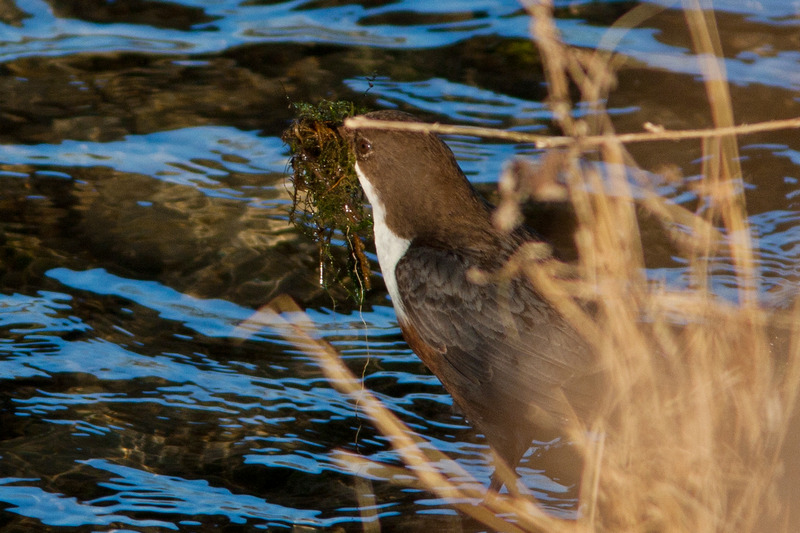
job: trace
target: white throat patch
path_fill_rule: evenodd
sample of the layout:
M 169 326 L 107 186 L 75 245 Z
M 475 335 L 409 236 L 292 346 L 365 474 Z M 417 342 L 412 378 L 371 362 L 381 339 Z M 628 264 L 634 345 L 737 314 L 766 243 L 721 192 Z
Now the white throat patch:
M 402 238 L 393 233 L 386 223 L 386 217 L 385 206 L 377 194 L 376 190 L 361 171 L 357 163 L 355 167 L 356 173 L 369 201 L 372 205 L 373 217 L 373 228 L 378 258 L 383 275 L 385 284 L 390 295 L 398 318 L 405 319 L 405 313 L 396 282 L 395 269 L 398 262 L 410 245 L 410 240 Z

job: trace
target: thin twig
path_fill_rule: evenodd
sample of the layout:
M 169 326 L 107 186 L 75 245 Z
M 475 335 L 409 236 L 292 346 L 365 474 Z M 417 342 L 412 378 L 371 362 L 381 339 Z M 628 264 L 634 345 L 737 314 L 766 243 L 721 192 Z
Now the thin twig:
M 672 141 L 721 137 L 729 135 L 744 135 L 786 129 L 800 128 L 800 117 L 739 125 L 728 127 L 670 131 L 659 128 L 655 131 L 609 135 L 598 135 L 575 138 L 563 136 L 550 136 L 473 126 L 462 126 L 437 123 L 424 123 L 378 120 L 358 116 L 346 119 L 345 126 L 351 129 L 364 129 L 375 128 L 417 132 L 471 136 L 504 140 L 525 143 L 533 143 L 538 148 L 548 148 L 563 147 L 578 144 L 585 146 L 597 146 L 610 142 L 630 143 L 660 141 Z

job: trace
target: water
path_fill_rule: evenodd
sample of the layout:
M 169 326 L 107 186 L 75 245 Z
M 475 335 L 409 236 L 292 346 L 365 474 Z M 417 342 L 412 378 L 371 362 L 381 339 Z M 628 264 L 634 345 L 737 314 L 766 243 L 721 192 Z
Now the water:
M 427 492 L 392 482 L 382 469 L 357 474 L 341 458 L 345 451 L 397 466 L 399 458 L 353 403 L 330 386 L 313 360 L 287 342 L 279 324 L 245 332 L 239 326 L 272 297 L 288 293 L 306 309 L 317 331 L 341 351 L 348 365 L 396 414 L 484 483 L 490 474 L 485 443 L 453 409 L 451 399 L 403 343 L 386 293 L 378 287 L 360 310 L 319 290 L 314 247 L 288 225 L 287 153 L 278 136 L 291 116 L 286 100 L 355 99 L 374 108 L 399 107 L 430 119 L 545 133 L 553 131 L 534 50 L 528 43 L 529 21 L 515 1 L 382 2 L 185 0 L 140 2 L 0 1 L 0 459 L 0 524 L 4 531 L 111 531 L 315 528 L 362 531 L 364 520 L 378 520 L 385 531 L 480 530 Z M 709 126 L 706 98 L 681 12 L 671 5 L 630 32 L 607 29 L 633 2 L 557 2 L 558 25 L 568 42 L 589 48 L 614 46 L 628 57 L 609 102 L 618 131 L 639 131 L 646 120 L 674 129 Z M 800 116 L 800 8 L 790 1 L 734 2 L 715 2 L 737 123 Z M 798 278 L 800 135 L 792 130 L 740 138 L 748 205 L 758 238 L 765 299 L 781 303 L 794 295 Z M 470 179 L 489 191 L 505 161 L 516 155 L 538 156 L 531 147 L 460 137 L 448 139 Z M 552 512 L 566 516 L 574 511 L 575 487 L 547 465 L 558 444 L 540 443 L 523 463 L 524 482 Z M 631 145 L 637 162 L 651 172 L 672 164 L 689 180 L 700 171 L 698 142 Z M 648 245 L 651 275 L 681 284 L 687 273 L 657 236 Z M 667 182 L 658 185 L 664 194 L 690 206 L 693 195 Z M 731 275 L 722 264 L 715 273 L 722 294 Z

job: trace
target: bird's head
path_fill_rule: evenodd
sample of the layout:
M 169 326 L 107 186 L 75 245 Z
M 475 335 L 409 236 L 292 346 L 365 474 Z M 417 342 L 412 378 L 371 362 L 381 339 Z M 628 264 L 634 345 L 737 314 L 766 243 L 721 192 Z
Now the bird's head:
M 355 129 L 343 128 L 342 133 L 349 142 L 356 158 L 356 173 L 374 210 L 378 205 L 385 215 L 385 222 L 397 236 L 410 239 L 428 235 L 434 237 L 445 228 L 473 229 L 476 224 L 483 226 L 489 221 L 486 205 L 476 193 L 459 167 L 451 150 L 437 135 L 429 132 L 406 131 L 370 126 Z M 362 116 L 370 119 L 384 121 L 417 122 L 413 115 L 397 111 L 377 111 Z

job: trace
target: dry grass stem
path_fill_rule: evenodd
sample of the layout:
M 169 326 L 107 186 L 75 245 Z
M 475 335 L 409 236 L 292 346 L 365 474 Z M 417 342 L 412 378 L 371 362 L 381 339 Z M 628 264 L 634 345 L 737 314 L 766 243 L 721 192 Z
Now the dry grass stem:
M 800 117 L 759 122 L 752 124 L 744 124 L 719 128 L 706 128 L 683 130 L 668 130 L 610 134 L 606 135 L 589 135 L 578 138 L 563 136 L 551 136 L 473 126 L 453 125 L 437 123 L 408 122 L 376 120 L 359 116 L 346 119 L 345 126 L 352 129 L 380 127 L 384 129 L 452 135 L 461 135 L 495 139 L 521 143 L 530 143 L 541 149 L 554 148 L 562 148 L 579 145 L 585 148 L 595 147 L 610 141 L 625 144 L 641 142 L 694 140 L 734 135 L 745 135 L 800 128 Z

